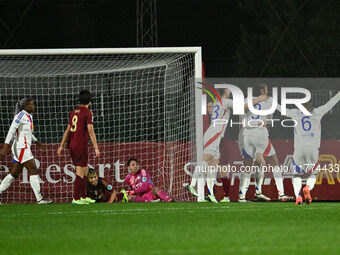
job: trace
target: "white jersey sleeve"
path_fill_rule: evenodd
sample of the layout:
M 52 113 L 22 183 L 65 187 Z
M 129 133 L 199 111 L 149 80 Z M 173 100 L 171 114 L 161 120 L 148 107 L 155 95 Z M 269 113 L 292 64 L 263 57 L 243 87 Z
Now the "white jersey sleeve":
M 314 110 L 315 112 L 315 113 L 319 114 L 323 116 L 324 115 L 329 111 L 337 104 L 340 99 L 340 90 L 336 95 L 329 100 L 326 104 L 319 107 Z
M 290 118 L 294 118 L 292 117 L 297 115 L 297 111 L 299 110 L 296 109 L 286 109 L 286 115 L 284 115 Z M 282 113 L 281 105 L 279 103 L 277 106 L 277 110 Z

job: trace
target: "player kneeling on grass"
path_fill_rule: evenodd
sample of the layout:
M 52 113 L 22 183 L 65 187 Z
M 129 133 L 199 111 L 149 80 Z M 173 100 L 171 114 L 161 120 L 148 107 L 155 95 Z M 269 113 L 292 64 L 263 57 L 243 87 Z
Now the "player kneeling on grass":
M 125 178 L 124 184 L 129 185 L 129 191 L 122 190 L 121 192 L 125 193 L 128 197 L 128 200 L 132 202 L 150 202 L 154 201 L 158 199 L 165 202 L 171 202 L 172 200 L 170 196 L 166 192 L 159 188 L 154 186 L 152 181 L 150 175 L 147 170 L 141 168 L 138 160 L 134 158 L 130 158 L 127 163 L 128 168 L 130 172 Z
M 98 176 L 96 172 L 93 168 L 90 168 L 88 173 L 87 176 L 87 197 L 89 197 L 97 202 L 106 202 L 110 203 L 117 202 L 127 202 L 127 196 L 123 193 L 118 193 L 117 195 L 117 191 L 113 189 L 111 185 L 103 178 L 99 177 Z

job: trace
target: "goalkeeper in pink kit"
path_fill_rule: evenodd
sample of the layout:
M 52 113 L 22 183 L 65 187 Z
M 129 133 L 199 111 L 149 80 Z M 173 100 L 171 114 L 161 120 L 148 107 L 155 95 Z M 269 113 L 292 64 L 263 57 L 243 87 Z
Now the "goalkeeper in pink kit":
M 127 163 L 128 168 L 130 172 L 125 178 L 124 184 L 129 185 L 129 191 L 121 190 L 128 196 L 128 200 L 132 202 L 150 202 L 159 199 L 165 202 L 171 202 L 172 200 L 170 196 L 166 192 L 159 188 L 154 186 L 152 182 L 151 177 L 147 170 L 140 168 L 140 165 L 137 159 L 133 158 L 130 158 Z

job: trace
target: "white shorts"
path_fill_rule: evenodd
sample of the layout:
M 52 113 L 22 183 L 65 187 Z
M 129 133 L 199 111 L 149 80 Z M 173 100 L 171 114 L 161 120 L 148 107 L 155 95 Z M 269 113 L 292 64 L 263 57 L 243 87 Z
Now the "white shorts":
M 248 154 L 247 153 L 244 148 L 244 140 L 243 129 L 240 129 L 238 137 L 238 146 L 242 159 L 252 158 L 254 157 Z
M 315 147 L 309 147 L 308 146 L 301 148 L 297 148 L 294 150 L 293 159 L 293 168 L 296 174 L 302 174 L 306 173 L 311 174 L 316 172 L 319 163 L 318 159 L 319 155 L 319 149 Z
M 17 162 L 21 164 L 22 164 L 34 158 L 34 157 L 30 149 L 31 148 L 13 148 L 12 146 L 12 150 L 13 162 Z
M 275 150 L 269 138 L 267 137 L 246 136 L 245 136 L 244 137 L 244 146 L 243 148 L 246 154 L 253 158 L 255 158 L 255 154 L 260 153 L 264 155 L 262 156 L 268 157 L 272 156 L 276 154 Z
M 205 133 L 203 139 L 204 144 L 203 147 L 203 154 L 209 154 L 213 156 L 215 158 L 219 158 L 219 150 L 220 144 L 222 137 L 222 135 L 214 129 L 212 129 L 208 128 L 208 129 Z

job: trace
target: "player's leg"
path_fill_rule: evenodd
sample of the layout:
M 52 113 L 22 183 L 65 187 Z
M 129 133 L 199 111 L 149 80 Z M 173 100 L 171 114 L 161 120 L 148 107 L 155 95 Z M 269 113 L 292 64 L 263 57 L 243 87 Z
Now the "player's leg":
M 74 190 L 73 199 L 72 203 L 77 204 L 90 204 L 95 203 L 95 200 L 91 199 L 92 198 L 87 197 L 86 190 L 86 178 L 88 171 L 87 161 L 85 166 L 84 167 L 85 163 L 79 165 L 81 166 L 76 166 L 76 178 L 74 184 Z
M 74 182 L 73 197 L 72 203 L 75 204 L 84 204 L 95 203 L 95 200 L 91 200 L 93 199 L 87 197 L 86 190 L 86 178 L 88 171 L 88 151 L 81 151 L 77 149 L 79 148 L 74 148 L 70 147 L 69 149 L 73 164 L 76 168 L 76 177 Z
M 262 201 L 270 201 L 271 199 L 263 194 L 262 192 L 262 188 L 264 177 L 264 172 L 262 167 L 256 160 L 255 162 L 256 169 L 255 176 L 255 200 Z
M 282 173 L 280 169 L 277 156 L 275 150 L 274 151 L 273 155 L 269 155 L 267 161 L 268 159 L 269 166 L 270 164 L 273 168 L 273 174 L 275 182 L 278 192 L 278 200 L 283 202 L 288 201 L 292 201 L 294 198 L 291 196 L 287 196 L 284 191 L 284 186 Z
M 316 162 L 310 164 L 309 169 L 305 169 L 307 170 L 306 172 L 308 176 L 307 179 L 306 186 L 303 188 L 304 198 L 307 204 L 311 204 L 312 203 L 312 199 L 310 193 L 311 190 L 313 189 L 316 182 L 316 178 L 317 170 L 319 164 L 318 159 L 319 152 L 318 149 L 314 148 L 310 148 L 306 151 L 307 153 L 306 157 L 307 162 Z
M 153 187 L 152 190 L 153 195 L 157 198 L 157 197 L 161 199 L 163 201 L 167 202 L 171 202 L 172 200 L 170 196 L 163 190 L 158 187 Z M 151 199 L 154 200 L 156 199 Z
M 251 174 L 250 170 L 253 164 L 253 159 L 255 152 L 255 148 L 253 144 L 254 137 L 250 136 L 245 136 L 243 140 L 243 147 L 240 148 L 241 153 L 243 160 L 243 169 L 241 172 L 239 188 L 239 202 L 245 202 L 246 193 L 250 182 L 250 178 Z
M 267 160 L 270 167 L 271 166 L 273 170 L 273 176 L 275 181 L 279 196 L 284 196 L 284 190 L 283 179 L 282 174 L 279 169 L 278 159 L 276 154 L 272 154 L 274 155 L 268 156 Z
M 208 193 L 208 197 L 211 202 L 217 203 L 217 201 L 214 195 L 214 185 L 216 181 L 217 174 L 216 167 L 218 163 L 218 161 L 213 155 L 204 153 L 203 156 L 202 167 L 204 163 L 204 167 L 205 167 L 203 171 L 206 171 L 206 178 Z
M 147 199 L 143 196 L 144 197 L 132 195 L 131 197 L 129 194 L 128 198 L 130 202 L 152 202 L 147 200 L 149 199 Z
M 221 139 L 221 135 L 219 135 L 215 129 L 216 128 L 209 128 L 204 135 L 203 139 L 204 145 L 203 152 L 203 156 L 201 164 L 201 166 L 206 174 L 206 179 L 208 191 L 208 195 L 207 195 L 210 200 L 211 201 L 217 203 L 217 201 L 214 195 L 214 184 L 216 181 L 217 174 L 216 167 L 218 163 L 219 152 L 219 148 Z
M 10 172 L 2 181 L 0 185 L 0 195 L 7 190 L 15 179 L 17 179 L 22 171 L 23 167 L 19 162 L 14 162 L 13 166 Z
M 196 197 L 198 197 L 198 195 L 195 188 L 196 186 L 199 175 L 199 171 L 198 173 L 196 166 L 192 177 L 191 180 L 190 184 L 187 185 L 186 188 L 190 193 Z
M 30 182 L 31 188 L 32 188 L 36 198 L 38 204 L 48 204 L 53 203 L 53 200 L 45 199 L 43 197 L 40 186 L 39 177 L 37 170 L 36 164 L 34 158 L 31 159 L 22 163 L 23 167 L 24 167 L 27 169 L 30 176 Z
M 0 195 L 9 188 L 13 181 L 18 178 L 20 174 L 22 171 L 23 167 L 19 161 L 20 156 L 21 158 L 22 159 L 24 155 L 25 149 L 17 149 L 12 147 L 13 163 L 14 163 L 10 172 L 2 181 L 0 185 Z
M 250 168 L 253 164 L 253 159 L 251 158 L 244 158 L 243 161 L 244 170 L 241 172 L 239 188 L 239 202 L 246 202 L 246 194 L 249 186 L 251 173 L 249 171 Z
M 302 176 L 304 172 L 304 170 L 302 167 L 304 166 L 305 162 L 303 152 L 303 150 L 295 149 L 294 152 L 293 157 L 293 161 L 292 163 L 294 175 L 292 181 L 294 192 L 296 200 L 296 205 L 301 205 L 303 201 L 302 198 L 301 190 L 302 186 Z
M 224 196 L 222 200 L 220 202 L 224 203 L 229 202 L 230 202 L 230 197 L 229 199 L 230 193 L 230 181 L 228 177 L 228 173 L 223 171 L 221 171 L 218 173 L 218 177 L 221 181 L 222 183 L 223 193 L 224 191 Z

